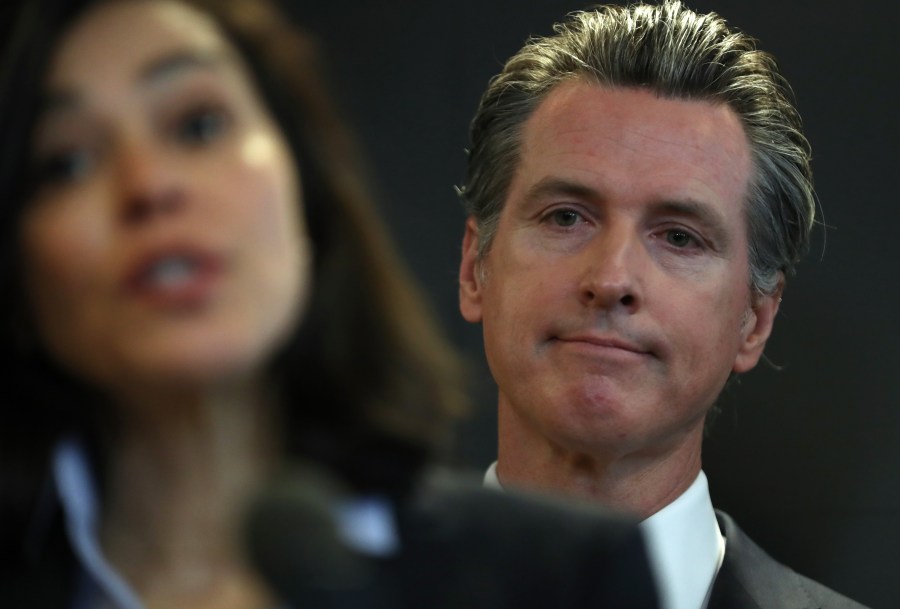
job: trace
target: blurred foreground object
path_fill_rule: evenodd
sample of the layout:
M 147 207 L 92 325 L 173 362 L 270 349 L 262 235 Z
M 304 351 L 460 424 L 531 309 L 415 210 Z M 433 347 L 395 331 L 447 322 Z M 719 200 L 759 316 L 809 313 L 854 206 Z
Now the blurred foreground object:
M 351 609 L 367 607 L 375 609 L 410 608 L 535 609 L 552 607 L 626 609 L 651 609 L 658 605 L 641 535 L 633 521 L 585 507 L 518 493 L 502 493 L 482 488 L 478 482 L 441 475 L 406 500 L 392 502 L 376 498 L 351 498 L 326 478 L 304 468 L 276 484 L 264 494 L 249 513 L 247 535 L 250 556 L 274 589 L 292 606 Z M 356 514 L 379 532 L 354 538 L 352 523 L 338 513 L 357 504 Z M 365 537 L 388 540 L 373 549 Z

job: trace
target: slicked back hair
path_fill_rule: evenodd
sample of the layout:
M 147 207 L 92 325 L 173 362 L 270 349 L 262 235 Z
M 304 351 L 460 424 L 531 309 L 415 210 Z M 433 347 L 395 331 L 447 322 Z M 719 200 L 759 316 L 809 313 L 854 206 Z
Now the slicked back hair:
M 565 21 L 556 25 L 552 36 L 531 39 L 490 82 L 471 125 L 471 141 L 465 185 L 459 190 L 469 213 L 478 221 L 480 258 L 488 253 L 520 156 L 524 124 L 558 83 L 579 78 L 604 88 L 643 88 L 667 98 L 704 100 L 728 105 L 741 120 L 750 148 L 753 168 L 746 200 L 751 288 L 766 295 L 777 290 L 782 273 L 789 274 L 808 248 L 815 211 L 809 148 L 790 88 L 771 55 L 759 50 L 754 39 L 732 28 L 717 14 L 697 14 L 675 0 L 656 5 L 608 6 L 571 14 Z

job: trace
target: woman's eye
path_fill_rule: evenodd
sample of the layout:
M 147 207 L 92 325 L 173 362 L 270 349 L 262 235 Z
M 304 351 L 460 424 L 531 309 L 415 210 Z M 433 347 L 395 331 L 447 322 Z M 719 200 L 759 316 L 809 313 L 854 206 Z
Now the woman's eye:
M 553 223 L 558 226 L 563 228 L 574 226 L 581 219 L 581 215 L 576 211 L 569 209 L 560 209 L 552 212 L 550 217 Z
M 227 131 L 229 120 L 225 112 L 219 109 L 203 107 L 190 111 L 177 122 L 176 129 L 176 136 L 182 142 L 193 145 L 204 145 L 214 140 Z
M 35 179 L 38 185 L 58 186 L 74 182 L 86 176 L 92 168 L 95 162 L 94 155 L 88 150 L 81 148 L 75 148 L 49 154 L 37 163 L 35 171 Z
M 677 248 L 685 248 L 696 244 L 695 238 L 689 233 L 682 230 L 673 229 L 666 232 L 666 239 L 669 244 Z

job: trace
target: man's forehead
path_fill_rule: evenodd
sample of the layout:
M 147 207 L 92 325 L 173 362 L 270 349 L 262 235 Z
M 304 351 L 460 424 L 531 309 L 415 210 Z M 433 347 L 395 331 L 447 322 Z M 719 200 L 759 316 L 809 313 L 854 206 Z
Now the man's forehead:
M 730 107 L 715 101 L 664 97 L 649 89 L 604 86 L 581 79 L 562 82 L 553 89 L 526 122 L 522 134 L 520 164 L 516 175 L 541 180 L 544 172 L 571 174 L 595 174 L 599 181 L 627 174 L 633 180 L 635 167 L 640 167 L 642 181 L 657 179 L 702 188 L 711 187 L 722 196 L 745 198 L 752 168 L 750 146 L 740 119 Z
M 629 125 L 629 129 L 637 136 L 656 137 L 662 128 L 676 131 L 678 135 L 693 138 L 706 136 L 719 130 L 744 134 L 743 139 L 735 140 L 732 152 L 736 155 L 745 155 L 749 145 L 741 119 L 735 111 L 725 103 L 714 99 L 665 95 L 649 87 L 629 87 L 605 85 L 583 78 L 573 78 L 562 81 L 549 91 L 525 123 L 525 131 L 542 125 L 550 129 L 583 131 L 598 124 L 611 129 L 636 117 L 642 119 L 635 125 Z

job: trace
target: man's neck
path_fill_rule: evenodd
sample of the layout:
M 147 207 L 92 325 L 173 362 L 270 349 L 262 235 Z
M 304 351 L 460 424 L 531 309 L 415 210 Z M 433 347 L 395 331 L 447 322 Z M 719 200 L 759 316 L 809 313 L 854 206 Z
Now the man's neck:
M 501 408 L 497 474 L 503 486 L 525 488 L 585 499 L 645 519 L 677 499 L 696 480 L 701 468 L 702 423 L 697 430 L 689 430 L 676 442 L 664 447 L 593 447 L 589 450 L 570 450 Z

